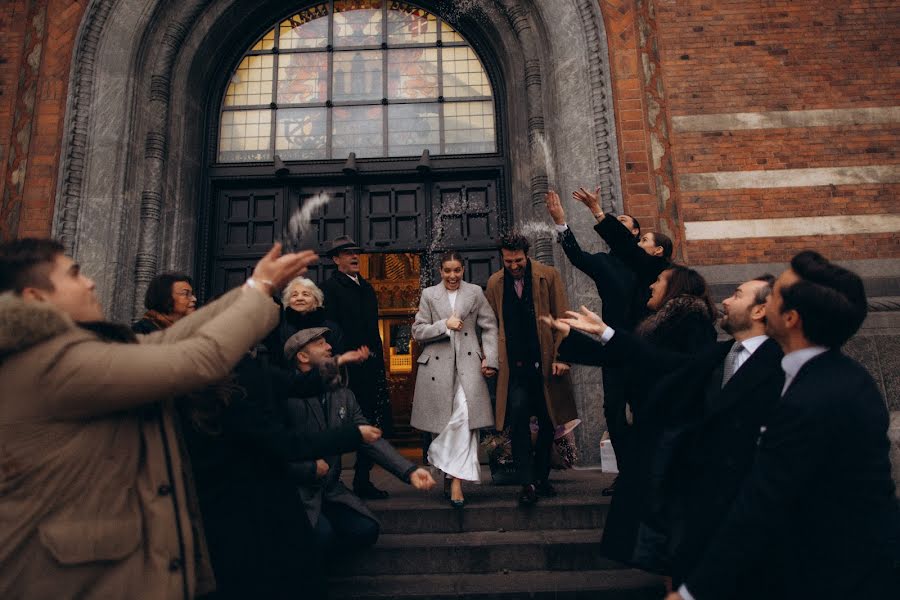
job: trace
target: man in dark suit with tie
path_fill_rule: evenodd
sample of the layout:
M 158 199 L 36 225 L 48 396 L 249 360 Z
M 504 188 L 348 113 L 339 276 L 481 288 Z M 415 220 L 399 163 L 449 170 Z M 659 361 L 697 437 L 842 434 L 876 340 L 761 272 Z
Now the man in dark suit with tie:
M 778 278 L 766 311 L 767 333 L 778 342 L 785 354 L 781 364 L 786 377 L 782 394 L 760 435 L 756 460 L 732 506 L 684 583 L 670 599 L 731 599 L 754 570 L 779 572 L 782 578 L 766 597 L 896 599 L 900 561 L 900 512 L 891 475 L 887 435 L 888 414 L 883 398 L 869 373 L 839 349 L 858 329 L 866 316 L 867 302 L 861 278 L 810 250 L 793 257 L 790 268 Z
M 690 572 L 731 505 L 752 465 L 760 426 L 764 425 L 781 392 L 784 378 L 780 363 L 783 354 L 777 343 L 766 335 L 766 306 L 775 278 L 769 274 L 741 283 L 731 296 L 723 301 L 722 329 L 734 337 L 695 357 L 664 378 L 653 394 L 660 399 L 655 405 L 666 407 L 666 425 L 651 477 L 654 501 L 641 526 L 635 556 L 636 563 L 670 570 L 676 585 Z M 756 577 L 742 586 L 746 596 L 761 591 L 761 579 Z

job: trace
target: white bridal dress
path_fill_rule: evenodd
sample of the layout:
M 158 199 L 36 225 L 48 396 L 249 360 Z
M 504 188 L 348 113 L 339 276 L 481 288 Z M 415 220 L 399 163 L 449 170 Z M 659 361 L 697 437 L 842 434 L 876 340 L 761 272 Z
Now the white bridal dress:
M 469 428 L 469 423 L 466 397 L 458 376 L 454 372 L 455 387 L 456 391 L 452 400 L 452 412 L 448 423 L 440 434 L 432 442 L 428 451 L 428 459 L 430 464 L 444 472 L 448 476 L 468 481 L 480 482 L 480 467 L 478 459 L 478 433 Z M 448 291 L 451 307 L 454 308 L 458 291 Z M 454 352 L 456 347 L 455 331 L 447 330 Z

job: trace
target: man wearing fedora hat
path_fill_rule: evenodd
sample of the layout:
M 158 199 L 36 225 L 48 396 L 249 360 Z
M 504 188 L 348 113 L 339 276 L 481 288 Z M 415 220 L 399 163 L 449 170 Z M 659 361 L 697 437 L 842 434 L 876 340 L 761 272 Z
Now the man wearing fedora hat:
M 342 549 L 360 549 L 373 545 L 379 536 L 380 523 L 358 495 L 347 489 L 341 481 L 341 456 L 338 454 L 318 459 L 291 463 L 290 473 L 298 485 L 298 491 L 314 530 L 321 549 L 326 552 Z M 293 427 L 302 433 L 313 434 L 353 425 L 361 426 L 369 424 L 351 390 L 344 386 L 340 376 L 338 364 L 325 337 L 329 330 L 326 326 L 300 330 L 288 339 L 284 347 L 285 359 L 294 363 L 301 374 L 318 370 L 326 384 L 326 391 L 320 395 L 303 398 L 289 398 L 288 407 Z M 430 490 L 435 484 L 430 473 L 403 457 L 384 438 L 360 445 L 357 456 L 365 455 L 398 478 L 420 490 Z
M 391 408 L 384 367 L 382 343 L 378 327 L 379 308 L 375 290 L 360 274 L 360 258 L 361 248 L 349 235 L 342 235 L 329 242 L 326 255 L 332 259 L 338 269 L 321 286 L 325 299 L 324 306 L 327 319 L 337 323 L 343 331 L 345 344 L 349 348 L 368 347 L 371 353 L 369 359 L 358 364 L 348 365 L 349 387 L 353 392 L 366 419 L 383 430 L 386 436 L 390 435 L 392 423 Z M 353 486 L 356 494 L 363 498 L 374 499 L 387 498 L 387 492 L 377 488 L 370 482 L 370 474 L 373 464 L 366 453 L 358 453 Z

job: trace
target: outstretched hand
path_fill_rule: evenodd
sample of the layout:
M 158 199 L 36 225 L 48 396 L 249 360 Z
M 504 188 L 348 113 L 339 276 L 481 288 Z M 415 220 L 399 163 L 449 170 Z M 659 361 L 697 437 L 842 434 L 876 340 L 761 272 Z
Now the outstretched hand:
M 421 467 L 418 468 L 410 474 L 410 483 L 415 489 L 425 491 L 432 489 L 436 484 L 429 471 Z
M 572 197 L 577 201 L 585 205 L 595 216 L 598 220 L 602 220 L 605 216 L 601 208 L 599 200 L 600 190 L 601 188 L 598 186 L 593 194 L 582 187 L 578 190 L 573 192 Z
M 376 427 L 369 425 L 360 425 L 359 428 L 364 443 L 371 444 L 379 440 L 382 436 L 382 430 Z
M 559 320 L 573 328 L 589 333 L 597 335 L 602 335 L 608 327 L 603 321 L 600 316 L 581 305 L 580 312 L 572 311 L 565 311 L 568 316 Z
M 367 346 L 362 346 L 357 349 L 340 354 L 337 359 L 338 366 L 342 366 L 346 364 L 358 364 L 366 361 L 370 357 L 371 352 Z
M 562 206 L 560 198 L 557 192 L 550 190 L 545 195 L 545 201 L 549 215 L 550 215 L 556 225 L 562 225 L 566 224 L 566 219 L 564 210 Z
M 276 242 L 272 247 L 258 262 L 254 268 L 252 275 L 253 280 L 262 286 L 267 286 L 269 292 L 274 294 L 282 289 L 292 279 L 306 273 L 309 266 L 315 262 L 318 258 L 314 252 L 309 250 L 282 255 L 282 243 Z
M 546 315 L 540 316 L 540 320 L 547 325 L 561 333 L 563 338 L 567 337 L 570 332 L 570 326 L 566 323 L 561 320 L 553 318 L 552 316 Z

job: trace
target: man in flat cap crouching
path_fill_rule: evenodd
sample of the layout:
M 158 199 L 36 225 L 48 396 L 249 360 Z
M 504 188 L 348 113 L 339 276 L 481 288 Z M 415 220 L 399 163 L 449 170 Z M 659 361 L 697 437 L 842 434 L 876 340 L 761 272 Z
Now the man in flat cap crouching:
M 310 461 L 298 462 L 290 465 L 292 475 L 298 484 L 300 495 L 319 542 L 326 551 L 364 548 L 376 542 L 380 529 L 378 521 L 359 496 L 350 491 L 341 481 L 341 454 Z M 284 347 L 285 359 L 296 362 L 296 367 L 304 374 L 317 368 L 328 383 L 327 390 L 319 396 L 289 399 L 288 404 L 293 427 L 302 432 L 317 432 L 341 427 L 351 423 L 358 425 L 368 425 L 353 392 L 342 383 L 338 359 L 332 356 L 332 349 L 325 338 L 328 328 L 320 327 L 301 330 L 288 339 Z M 403 481 L 421 490 L 429 490 L 436 484 L 429 472 L 404 458 L 383 438 L 375 442 L 362 444 L 358 451 Z M 353 359 L 354 352 L 365 352 L 361 349 L 341 355 L 342 362 Z

